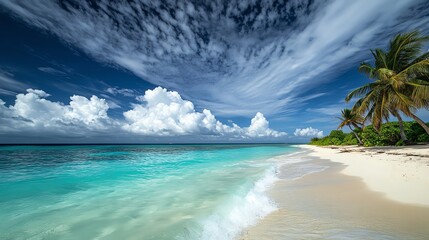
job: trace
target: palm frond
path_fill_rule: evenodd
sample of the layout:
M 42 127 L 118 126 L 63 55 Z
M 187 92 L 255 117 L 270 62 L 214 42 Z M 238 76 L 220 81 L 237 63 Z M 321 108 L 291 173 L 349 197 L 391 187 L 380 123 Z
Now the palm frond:
M 395 76 L 395 80 L 396 79 L 400 81 L 407 81 L 414 78 L 419 78 L 424 77 L 422 78 L 428 79 L 429 75 L 429 59 L 424 59 L 412 65 L 411 65 L 404 69 Z
M 389 50 L 387 54 L 387 58 L 390 63 L 389 68 L 395 71 L 400 71 L 416 58 L 417 58 L 421 51 L 424 42 L 428 40 L 427 36 L 422 36 L 419 31 L 414 31 L 410 32 L 396 35 L 390 43 Z
M 360 114 L 358 114 L 352 110 L 346 108 L 341 111 L 341 117 L 336 117 L 341 120 L 340 125 L 339 123 L 338 129 L 340 129 L 344 127 L 344 126 L 348 126 L 352 125 L 358 127 L 358 124 L 362 124 L 363 120 L 363 119 Z
M 413 79 L 406 83 L 412 86 L 411 92 L 411 98 L 415 107 L 418 108 L 428 108 L 429 106 L 429 82 L 417 79 Z
M 425 60 L 429 59 L 429 52 L 427 52 L 423 54 L 414 59 L 412 62 L 410 62 L 408 66 L 405 67 L 408 67 L 419 62 L 423 60 Z
M 375 64 L 375 68 L 388 68 L 388 64 L 387 60 L 386 53 L 384 50 L 380 49 L 374 49 L 376 50 L 371 50 L 373 57 L 374 55 Z
M 362 62 L 359 67 L 358 70 L 358 71 L 367 75 L 370 79 L 376 78 L 375 72 L 376 74 L 376 69 L 370 64 L 366 62 Z
M 369 83 L 363 86 L 356 89 L 351 92 L 346 96 L 345 101 L 348 102 L 353 98 L 356 97 L 360 97 L 365 95 L 374 88 L 378 85 L 378 82 L 373 82 L 375 83 Z

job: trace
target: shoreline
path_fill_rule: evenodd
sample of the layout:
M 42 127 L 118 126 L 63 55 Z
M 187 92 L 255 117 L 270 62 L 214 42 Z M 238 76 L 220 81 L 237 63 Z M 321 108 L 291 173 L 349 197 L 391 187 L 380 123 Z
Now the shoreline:
M 337 147 L 333 149 L 308 146 L 298 146 L 304 151 L 292 156 L 285 155 L 277 158 L 281 166 L 278 174 L 279 180 L 266 192 L 277 204 L 278 210 L 261 219 L 257 224 L 245 230 L 238 239 L 248 240 L 255 239 L 268 239 L 272 240 L 281 239 L 425 239 L 429 234 L 429 207 L 425 204 L 427 191 L 422 194 L 413 194 L 405 200 L 413 202 L 404 203 L 404 199 L 397 199 L 397 193 L 402 190 L 402 186 L 419 183 L 418 188 L 407 188 L 405 194 L 413 193 L 417 189 L 428 188 L 424 177 L 420 178 L 429 168 L 421 168 L 422 161 L 417 160 L 420 168 L 412 179 L 404 177 L 390 182 L 385 179 L 379 181 L 378 185 L 372 186 L 374 179 L 367 176 L 371 173 L 377 173 L 383 178 L 389 177 L 392 171 L 398 176 L 398 170 L 414 171 L 413 159 L 421 156 L 406 156 L 411 150 L 416 155 L 421 155 L 426 149 L 414 151 L 413 147 L 405 150 L 396 147 L 393 149 L 385 148 L 381 150 L 373 148 L 368 149 L 375 152 L 372 157 L 360 148 L 356 150 L 352 147 Z M 311 170 L 299 177 L 290 176 L 290 174 L 302 169 Z M 381 159 L 379 164 L 376 156 L 383 154 L 394 158 Z M 391 185 L 399 181 L 404 182 L 399 189 Z M 391 169 L 385 167 L 393 164 L 399 165 Z M 383 184 L 389 184 L 383 189 L 377 189 Z M 364 171 L 367 167 L 371 168 L 375 171 Z M 389 151 L 382 153 L 377 153 L 377 151 Z M 415 199 L 419 196 L 424 198 Z

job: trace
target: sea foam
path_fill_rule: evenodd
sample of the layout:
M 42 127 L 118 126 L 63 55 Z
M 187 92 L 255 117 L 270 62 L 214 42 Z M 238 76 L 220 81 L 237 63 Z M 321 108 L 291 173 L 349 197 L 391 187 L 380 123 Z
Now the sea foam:
M 318 165 L 313 163 L 307 158 L 301 155 L 306 152 L 304 151 L 274 157 L 266 161 L 272 164 L 270 168 L 265 172 L 264 176 L 254 183 L 252 188 L 244 195 L 235 195 L 228 208 L 225 207 L 202 222 L 202 231 L 192 238 L 204 240 L 223 240 L 234 239 L 241 234 L 243 230 L 255 224 L 260 220 L 272 212 L 278 209 L 275 202 L 269 198 L 266 192 L 274 183 L 280 179 L 286 179 L 295 180 L 308 174 L 325 170 L 328 167 Z
M 243 229 L 253 225 L 259 220 L 266 216 L 277 209 L 276 205 L 266 194 L 266 190 L 270 188 L 278 179 L 276 175 L 277 171 L 277 166 L 272 166 L 265 174 L 262 178 L 255 182 L 252 189 L 244 196 L 235 196 L 232 202 L 232 206 L 227 212 L 214 214 L 212 215 L 202 223 L 202 232 L 199 239 L 206 240 L 224 240 L 233 239 L 241 233 Z

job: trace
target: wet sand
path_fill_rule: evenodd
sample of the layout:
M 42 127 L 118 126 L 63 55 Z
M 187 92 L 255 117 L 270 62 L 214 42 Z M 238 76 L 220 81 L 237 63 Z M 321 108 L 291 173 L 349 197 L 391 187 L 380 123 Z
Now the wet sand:
M 287 179 L 287 171 L 290 165 L 283 166 L 280 172 L 280 179 L 270 191 L 269 194 L 279 207 L 277 211 L 262 219 L 257 225 L 247 229 L 240 238 L 248 240 L 253 239 L 344 239 L 429 239 L 429 207 L 401 203 L 391 200 L 381 193 L 370 190 L 359 177 L 349 176 L 340 173 L 346 165 L 312 157 L 305 153 L 299 157 L 310 159 L 311 164 L 329 167 L 323 171 L 309 174 L 298 179 Z

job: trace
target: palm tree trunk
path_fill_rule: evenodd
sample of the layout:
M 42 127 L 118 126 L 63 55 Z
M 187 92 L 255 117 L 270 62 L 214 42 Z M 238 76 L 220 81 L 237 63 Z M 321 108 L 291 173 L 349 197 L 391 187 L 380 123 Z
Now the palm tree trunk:
M 353 134 L 354 134 L 357 139 L 359 143 L 359 145 L 363 145 L 363 143 L 359 137 L 356 132 L 355 133 L 349 124 L 348 126 Z
M 429 128 L 422 120 L 412 113 L 411 112 L 411 117 L 420 125 L 421 125 L 428 135 L 429 135 Z
M 402 118 L 398 112 L 393 112 L 393 115 L 398 119 L 398 123 L 400 131 L 400 136 L 402 140 L 402 141 L 407 142 L 408 142 L 408 140 L 405 133 L 404 129 L 403 122 Z

